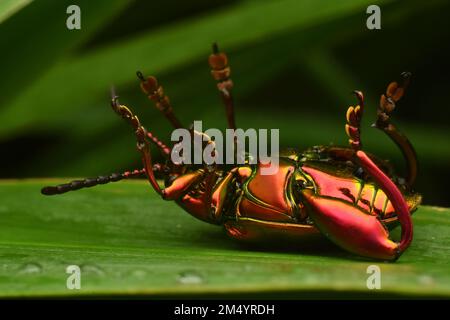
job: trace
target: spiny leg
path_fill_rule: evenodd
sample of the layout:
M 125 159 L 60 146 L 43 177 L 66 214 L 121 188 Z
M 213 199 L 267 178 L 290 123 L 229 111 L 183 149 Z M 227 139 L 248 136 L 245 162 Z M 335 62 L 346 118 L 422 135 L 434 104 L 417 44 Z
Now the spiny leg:
M 166 157 L 166 158 L 170 156 L 171 150 L 168 146 L 163 143 L 158 137 L 151 132 L 147 131 L 146 134 L 147 134 L 147 138 L 155 145 L 162 154 L 162 155 Z M 114 87 L 111 87 L 111 95 L 112 99 L 117 99 L 117 95 L 116 95 Z
M 133 114 L 131 110 L 127 107 L 118 103 L 117 97 L 114 97 L 111 104 L 115 112 L 119 115 L 131 125 L 135 131 L 137 142 L 137 149 L 140 151 L 149 182 L 155 190 L 158 193 L 164 198 L 162 199 L 171 200 L 180 197 L 189 187 L 191 185 L 200 179 L 203 174 L 203 170 L 198 170 L 192 174 L 186 174 L 178 176 L 168 188 L 161 189 L 155 178 L 153 171 L 152 159 L 151 157 L 149 144 L 146 139 L 147 135 L 147 130 L 141 125 L 137 116 Z
M 409 246 L 412 240 L 412 222 L 408 206 L 404 197 L 399 189 L 395 184 L 370 158 L 365 152 L 361 150 L 362 146 L 360 129 L 364 106 L 364 98 L 362 92 L 358 91 L 354 91 L 359 103 L 359 106 L 349 108 L 347 112 L 347 120 L 350 125 L 348 128 L 346 125 L 346 131 L 350 138 L 349 143 L 355 151 L 355 160 L 375 181 L 381 188 L 391 202 L 397 214 L 402 230 L 401 240 L 396 249 L 395 256 L 391 257 L 394 259 L 398 258 L 403 251 Z
M 119 104 L 117 95 L 111 99 L 111 105 L 114 111 L 132 126 L 133 130 L 134 129 L 137 142 L 137 148 L 141 155 L 144 166 L 148 179 L 150 183 L 154 189 L 158 194 L 162 194 L 162 190 L 157 182 L 153 171 L 153 167 L 149 144 L 147 140 L 147 131 L 141 124 L 137 116 L 133 114 L 131 110 L 127 107 Z
M 408 206 L 401 192 L 391 179 L 361 150 L 361 139 L 360 128 L 364 104 L 362 92 L 354 91 L 360 103 L 355 107 L 349 107 L 346 116 L 347 120 L 346 131 L 350 139 L 349 142 L 354 151 L 354 161 L 359 165 L 371 176 L 384 192 L 391 202 L 397 214 L 402 229 L 401 242 L 397 243 L 389 239 L 388 233 L 376 216 L 371 215 L 348 203 L 332 198 L 325 197 L 315 194 L 311 189 L 304 189 L 302 193 L 306 203 L 310 208 L 310 215 L 319 229 L 323 233 L 335 243 L 349 251 L 366 257 L 390 260 L 395 260 L 405 251 L 412 241 L 412 224 Z
M 148 98 L 154 102 L 158 110 L 164 114 L 165 116 L 173 126 L 175 128 L 181 128 L 183 127 L 181 123 L 175 115 L 169 99 L 165 94 L 162 86 L 160 86 L 156 78 L 152 76 L 145 78 L 139 70 L 136 74 L 141 82 L 141 87 L 142 91 L 146 94 Z
M 100 176 L 93 178 L 88 178 L 80 180 L 74 180 L 70 182 L 54 186 L 46 186 L 41 189 L 41 193 L 45 195 L 55 195 L 77 190 L 84 188 L 92 187 L 97 185 L 120 181 L 126 179 L 144 175 L 150 170 L 153 177 L 155 172 L 162 172 L 165 166 L 158 163 L 152 166 L 150 161 L 149 170 L 146 168 L 138 170 L 128 171 L 119 174 L 117 173 L 113 173 L 107 176 Z M 137 135 L 145 134 L 149 138 L 159 147 L 162 152 L 166 154 L 170 153 L 170 149 L 167 147 L 155 137 L 154 137 L 142 127 L 141 127 L 138 119 L 131 112 L 128 108 L 119 105 L 116 95 L 112 99 L 112 105 L 113 109 L 131 124 L 135 129 Z M 139 136 L 138 140 L 143 139 Z
M 391 260 L 397 258 L 397 245 L 388 238 L 388 233 L 381 223 L 373 216 L 363 212 L 358 208 L 350 203 L 335 198 L 325 197 L 316 194 L 310 189 L 303 189 L 302 195 L 310 216 L 317 228 L 329 239 L 337 245 L 348 251 L 358 255 L 376 259 Z
M 354 150 L 358 150 L 362 148 L 361 138 L 361 130 L 360 126 L 362 118 L 363 111 L 364 105 L 364 97 L 362 91 L 353 91 L 358 100 L 359 104 L 354 107 L 350 106 L 347 111 L 346 116 L 347 124 L 346 122 L 345 128 L 346 132 L 349 137 L 349 144 Z
M 406 161 L 408 174 L 407 175 L 407 184 L 411 187 L 414 183 L 417 175 L 418 165 L 416 153 L 412 145 L 405 135 L 402 134 L 390 121 L 390 115 L 395 108 L 397 100 L 398 102 L 404 94 L 405 90 L 409 83 L 411 75 L 408 71 L 401 74 L 403 80 L 399 83 L 394 81 L 389 84 L 387 88 L 386 93 L 381 95 L 380 102 L 377 112 L 377 121 L 373 126 L 385 132 L 396 144 L 400 149 Z
M 402 193 L 392 180 L 367 156 L 365 152 L 358 150 L 356 154 L 358 161 L 361 165 L 382 189 L 392 204 L 398 217 L 401 227 L 401 240 L 398 244 L 398 251 L 395 258 L 396 258 L 408 248 L 412 240 L 413 234 L 413 227 L 408 205 Z
M 236 129 L 235 119 L 234 112 L 234 103 L 231 91 L 233 87 L 233 82 L 230 77 L 231 71 L 228 65 L 228 59 L 226 54 L 219 51 L 218 45 L 215 42 L 213 45 L 213 53 L 209 57 L 209 64 L 211 68 L 211 73 L 213 77 L 217 82 L 217 87 L 220 93 L 226 108 L 228 127 L 231 129 Z
M 154 143 L 165 157 L 169 157 L 170 153 L 171 153 L 171 149 L 167 146 L 152 133 L 147 131 L 147 138 Z

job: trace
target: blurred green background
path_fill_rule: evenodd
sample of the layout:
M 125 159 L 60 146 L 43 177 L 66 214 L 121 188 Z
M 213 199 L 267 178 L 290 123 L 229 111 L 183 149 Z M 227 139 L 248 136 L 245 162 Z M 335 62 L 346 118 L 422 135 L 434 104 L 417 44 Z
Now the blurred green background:
M 347 106 L 354 103 L 353 88 L 365 91 L 367 102 L 364 136 L 365 149 L 392 161 L 403 172 L 404 164 L 399 151 L 387 137 L 368 126 L 373 122 L 379 97 L 390 81 L 397 79 L 402 71 L 412 71 L 413 78 L 407 94 L 398 105 L 393 120 L 413 143 L 419 156 L 420 170 L 416 188 L 422 193 L 426 204 L 450 206 L 447 187 L 450 174 L 449 107 L 449 69 L 450 2 L 445 0 L 412 1 L 324 0 L 232 1 L 202 0 L 180 1 L 174 0 L 148 1 L 99 0 L 95 1 L 1 0 L 0 5 L 0 88 L 1 98 L 0 119 L 0 178 L 90 176 L 141 167 L 131 129 L 113 113 L 109 105 L 109 87 L 114 84 L 123 104 L 131 106 L 148 128 L 167 142 L 172 128 L 142 94 L 135 75 L 136 69 L 157 76 L 171 99 L 176 113 L 186 126 L 195 120 L 204 120 L 204 127 L 226 128 L 223 106 L 210 76 L 207 60 L 212 42 L 216 41 L 229 56 L 235 87 L 237 126 L 244 128 L 280 128 L 281 146 L 306 147 L 317 144 L 346 145 L 344 117 Z M 379 4 L 382 15 L 382 30 L 366 29 L 366 7 L 371 4 Z M 81 30 L 68 30 L 66 9 L 72 3 L 81 7 Z

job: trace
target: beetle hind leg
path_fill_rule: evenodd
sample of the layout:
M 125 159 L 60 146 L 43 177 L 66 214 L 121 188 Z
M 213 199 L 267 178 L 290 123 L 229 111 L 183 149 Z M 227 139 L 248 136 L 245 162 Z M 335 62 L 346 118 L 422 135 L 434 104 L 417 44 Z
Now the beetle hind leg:
M 400 254 L 399 247 L 395 242 L 389 239 L 389 234 L 377 217 L 366 213 L 349 203 L 333 198 L 323 197 L 315 194 L 310 189 L 305 189 L 302 193 L 304 201 L 309 210 L 309 214 L 317 228 L 329 239 L 342 248 L 350 252 L 366 257 L 385 260 L 396 260 Z
M 407 175 L 407 182 L 408 186 L 412 186 L 414 184 L 417 174 L 418 166 L 416 153 L 412 145 L 405 135 L 400 132 L 390 121 L 390 116 L 396 106 L 396 102 L 399 101 L 404 94 L 405 90 L 409 83 L 411 75 L 408 71 L 401 74 L 403 80 L 399 82 L 391 82 L 388 86 L 385 94 L 381 94 L 380 103 L 377 112 L 377 119 L 373 126 L 386 133 L 390 138 L 400 149 L 406 161 L 408 174 Z
M 321 197 L 306 189 L 301 192 L 305 201 L 310 208 L 310 215 L 316 225 L 328 238 L 347 250 L 363 256 L 380 259 L 395 260 L 407 249 L 412 240 L 412 223 L 407 202 L 399 189 L 395 184 L 362 150 L 360 127 L 364 107 L 363 94 L 358 91 L 354 91 L 360 103 L 355 107 L 350 107 L 347 112 L 347 117 L 346 131 L 350 139 L 349 143 L 353 149 L 352 161 L 359 165 L 377 184 L 383 191 L 391 202 L 398 217 L 402 230 L 401 241 L 397 243 L 389 239 L 388 233 L 376 216 L 369 215 L 352 205 L 333 198 Z

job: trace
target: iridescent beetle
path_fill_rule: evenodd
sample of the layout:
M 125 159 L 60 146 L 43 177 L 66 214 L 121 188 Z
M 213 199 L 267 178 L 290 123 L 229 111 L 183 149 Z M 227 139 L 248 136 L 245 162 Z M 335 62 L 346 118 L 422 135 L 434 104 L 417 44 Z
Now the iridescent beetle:
M 290 149 L 280 152 L 278 173 L 271 175 L 261 175 L 262 164 L 224 165 L 206 166 L 175 164 L 170 160 L 171 149 L 143 127 L 138 119 L 127 106 L 120 105 L 116 96 L 112 98 L 112 109 L 133 127 L 137 140 L 137 148 L 142 157 L 144 168 L 125 173 L 73 181 L 63 185 L 44 187 L 41 192 L 47 196 L 142 175 L 146 175 L 153 189 L 166 200 L 174 200 L 185 210 L 195 217 L 206 222 L 223 226 L 230 237 L 247 242 L 275 241 L 282 239 L 294 242 L 309 241 L 321 233 L 339 246 L 355 254 L 375 259 L 396 260 L 410 245 L 413 233 L 411 215 L 421 202 L 421 196 L 411 190 L 417 173 L 417 161 L 415 151 L 406 137 L 400 133 L 390 121 L 390 113 L 395 109 L 395 104 L 403 95 L 409 80 L 410 73 L 403 73 L 401 83 L 391 82 L 381 97 L 375 127 L 385 132 L 400 148 L 407 162 L 408 174 L 406 179 L 396 176 L 389 164 L 361 150 L 360 126 L 364 105 L 363 93 L 354 91 L 359 105 L 349 107 L 346 116 L 346 132 L 349 137 L 350 148 L 327 146 L 317 146 L 302 152 Z M 236 129 L 231 91 L 233 86 L 227 56 L 214 45 L 209 60 L 211 72 L 226 108 L 228 127 Z M 138 72 L 142 90 L 171 123 L 175 128 L 182 128 L 181 124 L 174 114 L 170 101 L 154 77 L 145 78 Z M 154 143 L 167 160 L 165 164 L 153 164 L 149 144 Z M 400 243 L 390 240 L 388 231 L 399 223 L 402 229 Z M 164 179 L 165 187 L 161 188 L 154 174 L 161 174 Z

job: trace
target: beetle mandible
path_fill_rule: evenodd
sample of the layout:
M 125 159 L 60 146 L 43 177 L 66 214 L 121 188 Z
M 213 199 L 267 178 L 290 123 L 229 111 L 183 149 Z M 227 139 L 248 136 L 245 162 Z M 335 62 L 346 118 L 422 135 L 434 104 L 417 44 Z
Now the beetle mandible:
M 412 240 L 413 228 L 411 216 L 421 202 L 421 196 L 412 189 L 417 173 L 417 156 L 409 140 L 390 122 L 390 115 L 409 83 L 410 73 L 402 73 L 402 81 L 390 83 L 381 97 L 374 126 L 387 134 L 401 150 L 406 161 L 408 174 L 406 178 L 397 177 L 389 163 L 362 150 L 360 127 L 364 106 L 363 92 L 354 91 L 359 104 L 347 108 L 345 129 L 349 139 L 349 147 L 316 146 L 301 152 L 294 149 L 280 151 L 278 172 L 271 175 L 261 175 L 264 164 L 220 165 L 199 165 L 175 164 L 170 159 L 171 148 L 142 126 L 137 116 L 126 106 L 119 104 L 117 96 L 113 95 L 111 103 L 113 110 L 133 127 L 137 141 L 137 148 L 141 155 L 144 168 L 125 173 L 73 181 L 66 184 L 44 187 L 41 192 L 46 195 L 58 194 L 141 175 L 145 175 L 153 188 L 164 200 L 172 200 L 196 218 L 209 223 L 223 225 L 229 237 L 248 242 L 259 242 L 271 239 L 282 239 L 294 242 L 307 241 L 321 234 L 342 248 L 355 254 L 373 259 L 396 260 L 408 247 Z M 227 56 L 214 44 L 212 53 L 209 57 L 211 72 L 224 103 L 229 128 L 236 129 L 232 93 L 233 83 L 231 79 Z M 141 72 L 137 72 L 142 90 L 171 123 L 174 128 L 182 128 L 182 124 L 175 115 L 171 104 L 155 77 L 144 77 Z M 150 151 L 152 142 L 166 158 L 166 164 L 153 164 Z M 389 239 L 389 230 L 399 223 L 402 229 L 400 243 Z M 156 174 L 161 174 L 164 180 L 164 189 L 159 185 Z

